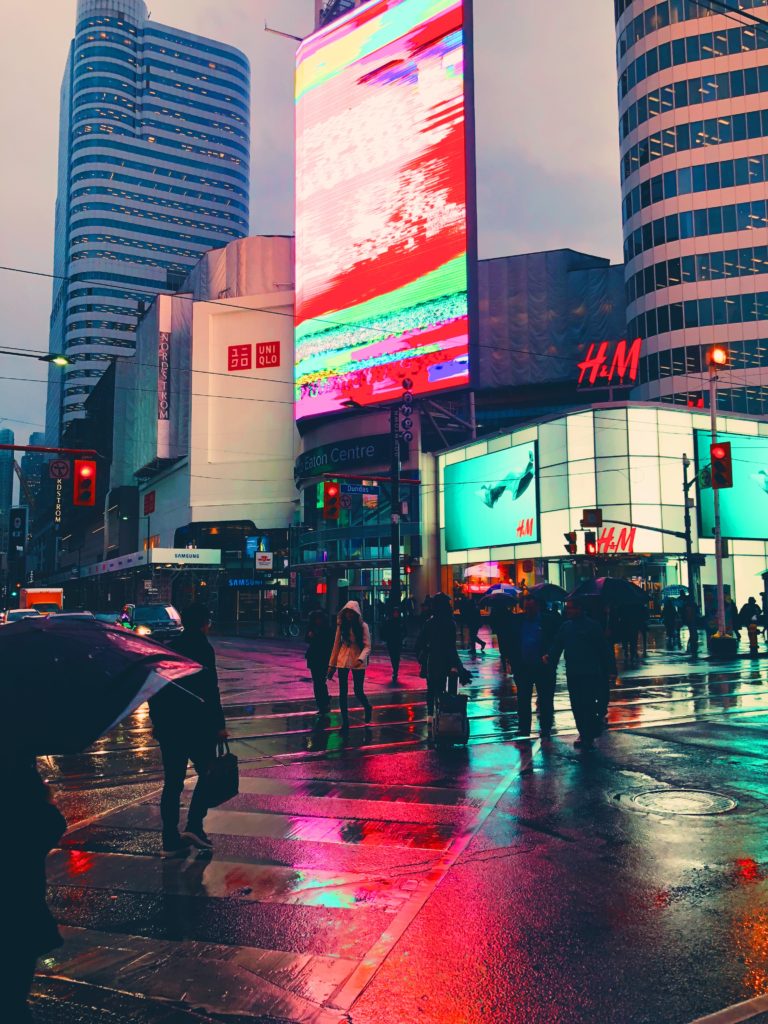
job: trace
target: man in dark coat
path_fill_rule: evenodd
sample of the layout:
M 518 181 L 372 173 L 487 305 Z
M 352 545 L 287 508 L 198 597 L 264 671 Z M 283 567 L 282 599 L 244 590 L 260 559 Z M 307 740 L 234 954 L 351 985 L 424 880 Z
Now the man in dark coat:
M 519 734 L 528 737 L 531 732 L 533 687 L 537 692 L 540 733 L 544 740 L 550 736 L 554 719 L 555 672 L 544 660 L 559 626 L 557 619 L 543 615 L 535 598 L 527 597 L 524 614 L 514 616 L 512 620 L 514 625 L 510 639 L 509 654 L 517 691 L 517 706 Z
M 49 791 L 38 774 L 34 757 L 12 750 L 7 741 L 0 755 L 0 767 L 5 785 L 5 809 L 13 828 L 12 840 L 4 845 L 0 865 L 4 879 L 3 908 L 7 945 L 0 961 L 0 1007 L 3 1021 L 15 1024 L 32 1024 L 33 1018 L 27 1003 L 38 957 L 62 944 L 62 940 L 46 902 L 46 856 L 57 845 L 66 827 L 66 822 L 51 800 Z
M 403 644 L 404 634 L 400 608 L 393 608 L 389 613 L 382 626 L 381 634 L 386 644 L 392 669 L 391 684 L 397 684 Z
M 576 602 L 570 600 L 566 607 L 567 618 L 555 636 L 545 662 L 555 671 L 561 655 L 565 652 L 566 674 L 571 706 L 579 734 L 574 746 L 591 750 L 595 739 L 602 732 L 604 710 L 607 706 L 611 680 L 616 677 L 616 671 L 613 650 L 607 641 L 599 624 L 585 615 L 582 606 Z
M 327 613 L 322 610 L 315 610 L 310 614 L 305 640 L 307 644 L 306 661 L 312 677 L 314 694 L 319 716 L 326 716 L 330 709 L 331 703 L 327 682 L 328 667 L 331 653 L 334 645 L 335 629 L 331 627 Z
M 166 686 L 148 702 L 155 735 L 160 744 L 165 778 L 160 806 L 162 822 L 162 856 L 167 857 L 185 856 L 191 846 L 208 851 L 212 850 L 212 843 L 202 827 L 208 809 L 205 796 L 205 776 L 216 755 L 216 741 L 226 738 L 225 721 L 220 699 L 215 653 L 207 638 L 210 622 L 210 611 L 202 604 L 192 604 L 181 613 L 185 633 L 169 646 L 174 650 L 200 664 L 203 670 L 183 681 L 184 692 L 177 686 Z M 193 765 L 198 777 L 188 810 L 187 827 L 182 835 L 179 831 L 180 801 L 189 760 Z

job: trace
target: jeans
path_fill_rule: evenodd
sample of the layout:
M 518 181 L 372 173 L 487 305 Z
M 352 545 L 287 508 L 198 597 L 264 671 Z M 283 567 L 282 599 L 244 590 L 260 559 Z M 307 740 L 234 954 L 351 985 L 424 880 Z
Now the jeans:
M 555 673 L 545 665 L 527 665 L 515 671 L 515 681 L 517 689 L 517 702 L 518 724 L 520 735 L 530 736 L 532 719 L 532 699 L 534 686 L 537 692 L 540 733 L 547 734 L 551 732 L 554 720 Z
M 215 742 L 174 737 L 161 739 L 160 744 L 164 773 L 164 783 L 160 804 L 164 848 L 171 849 L 179 844 L 180 797 L 184 786 L 188 762 L 191 760 L 198 777 L 188 810 L 187 829 L 201 831 L 208 808 L 204 791 L 206 770 L 215 756 Z
M 339 686 L 339 698 L 341 715 L 343 723 L 347 724 L 349 719 L 348 704 L 348 684 L 350 669 L 338 668 Z M 365 669 L 352 669 L 354 693 L 358 700 L 367 711 L 372 707 L 364 691 Z
M 401 660 L 401 644 L 398 642 L 387 642 L 387 648 L 392 668 L 393 679 L 397 678 L 398 673 Z
M 3 1019 L 14 1024 L 33 1024 L 33 1017 L 28 1005 L 27 1000 L 33 981 L 37 961 L 37 957 L 24 949 L 16 950 L 11 943 L 3 957 L 3 962 L 0 968 L 0 1005 L 6 1015 Z
M 316 666 L 310 666 L 313 684 L 314 695 L 318 710 L 322 714 L 326 713 L 330 708 L 331 703 L 327 684 L 328 666 L 324 664 Z
M 455 696 L 458 692 L 458 673 L 432 673 L 427 675 L 427 712 L 430 717 L 434 714 L 435 704 L 438 696 L 446 691 Z
M 603 719 L 608 703 L 608 688 L 607 679 L 604 684 L 597 675 L 568 675 L 567 682 L 571 706 L 579 734 L 583 741 L 590 742 L 603 732 Z

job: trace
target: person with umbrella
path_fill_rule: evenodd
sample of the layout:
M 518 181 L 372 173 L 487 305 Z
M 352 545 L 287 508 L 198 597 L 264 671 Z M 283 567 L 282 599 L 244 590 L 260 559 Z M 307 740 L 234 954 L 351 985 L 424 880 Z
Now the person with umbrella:
M 160 804 L 162 824 L 162 857 L 167 858 L 186 856 L 192 846 L 210 852 L 213 846 L 203 827 L 208 808 L 205 793 L 205 777 L 216 755 L 216 742 L 227 738 L 225 720 L 220 698 L 214 650 L 207 638 L 211 617 L 207 607 L 196 602 L 182 611 L 183 634 L 170 645 L 171 649 L 198 663 L 203 668 L 185 684 L 199 700 L 195 701 L 175 687 L 166 687 L 148 702 L 154 733 L 160 745 L 164 774 L 164 783 Z M 187 826 L 183 833 L 179 833 L 180 801 L 189 761 L 193 764 L 198 777 L 188 809 Z
M 550 737 L 554 719 L 555 673 L 545 658 L 557 630 L 557 625 L 541 611 L 539 604 L 534 597 L 528 596 L 525 601 L 523 614 L 514 616 L 512 620 L 514 627 L 510 637 L 509 654 L 517 691 L 518 728 L 520 736 L 529 736 L 531 732 L 532 708 L 532 698 L 534 686 L 537 694 L 540 735 L 544 740 Z
M 52 800 L 49 789 L 40 778 L 33 754 L 6 745 L 0 752 L 0 763 L 6 790 L 6 809 L 14 829 L 13 843 L 5 846 L 2 860 L 3 878 L 10 882 L 5 888 L 3 904 L 9 943 L 0 961 L 0 1003 L 8 1021 L 14 1024 L 32 1024 L 33 1018 L 27 1003 L 38 957 L 62 944 L 62 939 L 46 901 L 46 856 L 58 843 L 66 828 L 66 822 Z
M 580 602 L 570 599 L 566 606 L 566 620 L 555 635 L 548 653 L 542 660 L 555 671 L 561 655 L 565 653 L 566 675 L 571 706 L 579 735 L 573 746 L 586 750 L 592 749 L 595 739 L 602 733 L 604 710 L 607 706 L 611 680 L 615 678 L 616 672 L 613 652 L 599 624 L 585 615 Z
M 61 938 L 46 904 L 45 860 L 49 851 L 58 844 L 66 825 L 36 769 L 35 756 L 47 754 L 75 754 L 86 748 L 162 687 L 199 671 L 199 665 L 120 628 L 95 622 L 41 616 L 4 626 L 0 634 L 0 690 L 6 722 L 13 724 L 0 749 L 0 764 L 6 789 L 6 809 L 14 826 L 13 842 L 3 846 L 2 871 L 7 884 L 3 905 L 11 941 L 0 959 L 0 1005 L 9 1021 L 19 1024 L 33 1021 L 27 1003 L 37 957 L 61 944 Z

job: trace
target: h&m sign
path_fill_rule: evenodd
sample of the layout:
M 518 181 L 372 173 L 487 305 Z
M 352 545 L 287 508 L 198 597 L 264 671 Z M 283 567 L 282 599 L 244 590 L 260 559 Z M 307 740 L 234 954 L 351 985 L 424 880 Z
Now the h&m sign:
M 586 357 L 578 364 L 579 375 L 578 385 L 583 387 L 606 386 L 625 386 L 637 383 L 639 371 L 639 363 L 642 341 L 637 337 L 631 344 L 624 340 L 613 342 L 606 341 L 590 344 Z

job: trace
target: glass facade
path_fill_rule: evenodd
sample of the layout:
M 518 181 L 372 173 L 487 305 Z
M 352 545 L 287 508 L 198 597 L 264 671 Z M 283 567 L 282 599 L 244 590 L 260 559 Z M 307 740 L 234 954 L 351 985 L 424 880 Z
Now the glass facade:
M 56 437 L 69 422 L 83 415 L 84 401 L 106 368 L 109 357 L 131 351 L 137 318 L 156 293 L 179 284 L 205 251 L 249 234 L 249 66 L 244 54 L 223 44 L 151 23 L 141 0 L 130 0 L 119 12 L 110 0 L 79 0 L 78 17 L 62 88 L 55 267 L 58 277 L 52 301 L 50 349 L 69 353 L 71 361 L 61 389 L 49 385 L 48 438 Z
M 714 343 L 729 345 L 733 358 L 720 377 L 718 402 L 721 409 L 763 415 L 768 393 L 768 371 L 763 340 L 768 334 L 768 207 L 763 196 L 768 175 L 768 31 L 745 14 L 768 4 L 768 0 L 728 0 L 727 6 L 691 0 L 631 0 L 616 0 L 619 115 L 628 331 L 645 342 L 639 382 L 633 397 L 701 407 L 708 404 L 706 349 Z

